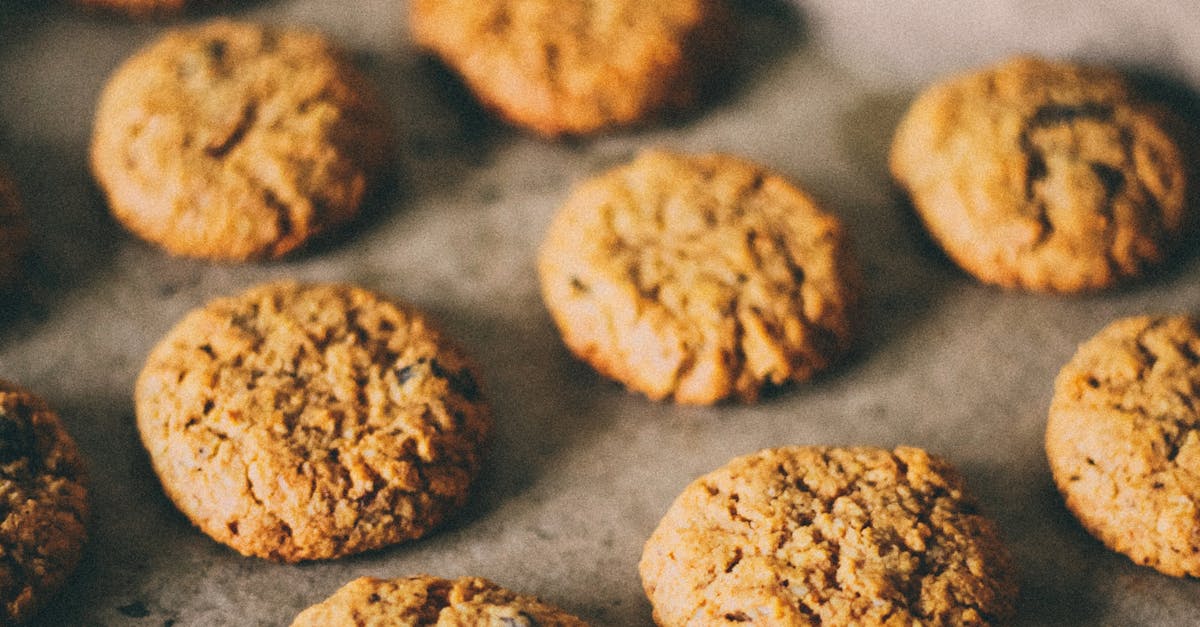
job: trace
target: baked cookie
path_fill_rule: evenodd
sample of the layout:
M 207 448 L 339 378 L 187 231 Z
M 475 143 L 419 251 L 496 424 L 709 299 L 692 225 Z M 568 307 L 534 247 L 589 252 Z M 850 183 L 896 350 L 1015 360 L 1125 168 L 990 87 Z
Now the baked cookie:
M 178 255 L 233 260 L 280 257 L 313 237 L 354 217 L 388 156 L 390 141 L 387 113 L 365 78 L 320 35 L 220 20 L 197 27 L 173 30 L 129 59 L 109 79 L 98 104 L 91 153 L 92 169 L 115 215 L 130 230 Z
M 167 495 L 204 533 L 244 554 L 288 562 L 339 557 L 423 536 L 464 503 L 480 464 L 481 449 L 492 423 L 469 361 L 417 312 L 353 286 L 307 285 L 285 282 L 260 286 L 233 297 L 217 299 L 186 316 L 152 351 L 136 384 L 135 401 L 140 436 Z
M 325 601 L 307 609 L 296 618 L 291 627 L 321 627 L 335 625 L 425 625 L 441 627 L 585 627 L 585 622 L 534 597 L 515 594 L 485 579 L 470 577 L 451 580 L 428 576 L 415 576 L 391 580 L 363 577 L 350 582 Z
M 1200 370 L 1200 323 L 1187 316 L 1154 317 L 1140 316 L 1115 321 L 1082 346 L 1058 375 L 1046 431 L 1046 452 L 1055 481 L 1069 508 L 1089 532 L 1110 548 L 1169 575 L 1200 577 Z
M 0 167 L 0 292 L 16 283 L 21 274 L 21 261 L 28 248 L 29 228 L 27 217 L 23 209 L 15 186 L 2 167 Z
M 659 625 L 977 625 L 1003 623 L 1013 616 L 1017 588 L 1010 558 L 993 523 L 977 513 L 974 501 L 965 494 L 961 477 L 948 463 L 917 448 L 900 447 L 893 451 L 871 448 L 784 447 L 741 457 L 691 483 L 678 497 L 646 544 L 640 565 L 641 578 Z
M 1020 56 L 985 70 L 953 77 L 928 89 L 917 99 L 897 129 L 889 162 L 895 179 L 907 190 L 918 213 L 932 236 L 956 263 L 983 282 L 1005 287 L 1052 292 L 1077 292 L 1107 287 L 1122 279 L 1138 276 L 1165 257 L 1185 229 L 1187 180 L 1180 147 L 1167 131 L 1168 117 L 1158 109 L 1138 101 L 1124 80 L 1113 71 Z
M 731 397 L 753 402 L 765 385 L 807 380 L 849 348 L 857 308 L 859 275 L 849 255 L 841 223 L 786 180 L 756 165 L 725 155 L 687 156 L 648 150 L 629 163 L 579 185 L 550 225 L 538 261 L 544 299 L 569 348 L 601 372 L 654 399 L 670 397 L 681 403 L 711 403 Z
M 74 441 L 66 432 L 58 416 L 39 398 L 7 382 L 0 381 L 0 557 L 0 624 L 9 625 L 27 620 L 59 589 L 74 570 L 81 556 L 86 537 L 85 519 L 89 516 L 84 468 Z
M 512 122 L 547 136 L 582 134 L 635 123 L 664 112 L 691 106 L 714 81 L 734 39 L 729 12 L 723 0 L 611 0 L 603 3 L 563 2 L 555 0 L 416 0 L 411 3 L 410 22 L 417 43 L 439 56 L 461 76 L 482 102 Z

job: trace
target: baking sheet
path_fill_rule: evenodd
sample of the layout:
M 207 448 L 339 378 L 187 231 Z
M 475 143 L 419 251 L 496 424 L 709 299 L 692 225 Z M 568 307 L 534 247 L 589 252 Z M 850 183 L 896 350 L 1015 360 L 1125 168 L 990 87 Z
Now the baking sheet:
M 87 554 L 70 586 L 39 619 L 43 625 L 281 625 L 355 576 L 478 575 L 549 600 L 599 625 L 649 625 L 650 613 L 635 570 L 643 542 L 676 494 L 696 476 L 757 448 L 789 444 L 917 444 L 956 462 L 1015 552 L 1022 582 L 1019 624 L 1188 624 L 1200 613 L 1200 582 L 1167 578 L 1107 551 L 1072 520 L 1052 486 L 1041 443 L 1053 377 L 1077 345 L 1114 317 L 1150 311 L 1198 311 L 1200 258 L 1186 250 L 1160 277 L 1119 291 L 1077 299 L 1005 293 L 975 284 L 929 245 L 888 183 L 883 160 L 894 124 L 919 87 L 941 74 L 1025 51 L 1110 63 L 1139 73 L 1185 104 L 1200 85 L 1200 5 L 1192 1 L 1093 1 L 814 0 L 793 5 L 773 0 L 743 0 L 739 10 L 747 33 L 738 58 L 739 78 L 719 99 L 680 121 L 588 140 L 546 142 L 498 124 L 473 106 L 443 72 L 417 56 L 405 30 L 403 2 L 254 1 L 220 12 L 257 20 L 317 27 L 350 48 L 386 94 L 400 135 L 394 188 L 374 201 L 370 215 L 339 237 L 284 262 L 233 266 L 174 259 L 124 233 L 108 215 L 87 173 L 86 152 L 95 98 L 108 72 L 167 26 L 85 16 L 60 4 L 0 0 L 0 155 L 17 177 L 34 223 L 34 274 L 25 294 L 0 315 L 0 375 L 38 391 L 58 409 L 91 464 L 94 516 Z M 185 312 L 216 296 L 282 277 L 355 282 L 426 308 L 466 345 L 480 363 L 496 408 L 497 434 L 477 494 L 466 512 L 428 539 L 348 559 L 293 566 L 240 557 L 197 532 L 165 499 L 137 441 L 130 389 L 148 350 Z M 788 388 L 755 406 L 675 407 L 628 394 L 572 359 L 561 345 L 539 298 L 532 260 L 545 227 L 573 181 L 628 159 L 642 146 L 737 152 L 799 181 L 846 221 L 867 271 L 868 326 L 853 358 L 816 382 Z

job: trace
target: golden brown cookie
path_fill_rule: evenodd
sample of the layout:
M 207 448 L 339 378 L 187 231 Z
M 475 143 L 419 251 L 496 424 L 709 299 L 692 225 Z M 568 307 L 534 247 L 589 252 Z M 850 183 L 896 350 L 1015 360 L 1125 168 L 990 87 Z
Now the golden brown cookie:
M 688 156 L 649 150 L 631 162 L 577 186 L 552 223 L 540 251 L 539 268 L 544 299 L 569 348 L 601 372 L 654 399 L 670 397 L 681 403 L 711 403 L 731 397 L 753 402 L 764 386 L 807 380 L 849 349 L 858 298 L 859 271 L 850 258 L 841 223 L 786 180 L 756 165 L 727 155 Z
M 929 88 L 916 100 L 896 131 L 890 157 L 891 172 L 908 193 L 929 232 L 955 262 L 982 281 L 1004 287 L 1053 292 L 1076 292 L 1105 288 L 1122 279 L 1138 276 L 1164 259 L 1185 228 L 1188 184 L 1180 148 L 1167 130 L 1168 120 L 1160 110 L 1139 101 L 1121 76 L 1109 70 L 1019 56 L 993 67 L 950 78 Z
M 369 625 L 423 625 L 444 627 L 586 627 L 585 622 L 534 597 L 515 594 L 485 579 L 470 577 L 448 580 L 427 575 L 388 580 L 364 577 L 351 581 L 326 600 L 305 610 L 292 622 L 292 627 L 323 627 L 328 626 L 365 627 Z
M 61 587 L 78 563 L 86 538 L 85 522 L 88 512 L 85 472 L 75 442 L 66 432 L 58 416 L 39 398 L 7 382 L 0 381 L 0 557 L 0 624 L 14 624 L 27 620 Z
M 0 166 L 0 292 L 13 285 L 21 275 L 21 261 L 28 248 L 29 226 L 27 217 L 23 209 L 15 186 L 4 169 Z
M 647 542 L 640 565 L 642 581 L 659 625 L 977 625 L 1002 623 L 1013 616 L 1016 590 L 1011 560 L 993 523 L 977 513 L 974 501 L 965 494 L 961 475 L 945 461 L 916 448 L 899 447 L 894 451 L 872 448 L 784 447 L 737 458 L 721 468 L 697 479 L 681 493 Z
M 419 313 L 355 286 L 283 283 L 261 285 L 234 297 L 216 299 L 185 317 L 152 351 L 136 384 L 135 399 L 138 425 L 145 448 L 168 496 L 204 533 L 244 554 L 289 562 L 338 557 L 422 537 L 463 504 L 480 465 L 480 454 L 492 422 L 470 362 Z
M 590 133 L 612 127 L 628 125 L 667 111 L 684 108 L 694 103 L 714 78 L 733 44 L 731 21 L 724 0 L 611 0 L 603 3 L 563 2 L 555 0 L 416 0 L 411 4 L 410 21 L 417 43 L 438 55 L 461 76 L 481 101 L 512 122 L 547 136 Z
M 1200 577 L 1200 344 L 1200 323 L 1188 316 L 1141 316 L 1117 320 L 1084 344 L 1058 375 L 1046 431 L 1046 452 L 1055 481 L 1068 506 L 1086 529 L 1110 548 L 1169 575 Z
M 178 255 L 233 260 L 279 257 L 354 217 L 388 156 L 390 137 L 387 114 L 367 80 L 320 35 L 219 20 L 197 27 L 173 30 L 126 61 L 108 81 L 98 104 L 91 153 L 92 168 L 116 217 L 132 231 Z

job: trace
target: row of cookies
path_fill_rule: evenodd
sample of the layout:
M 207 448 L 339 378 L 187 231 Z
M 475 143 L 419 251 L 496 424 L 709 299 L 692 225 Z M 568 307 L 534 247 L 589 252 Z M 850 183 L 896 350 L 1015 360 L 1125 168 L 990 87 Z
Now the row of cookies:
M 838 222 L 818 209 L 810 198 L 761 168 L 719 155 L 688 159 L 654 152 L 577 190 L 551 227 L 539 261 L 545 296 L 570 347 L 598 368 L 652 397 L 704 403 L 735 396 L 752 401 L 762 384 L 808 379 L 849 345 L 858 282 Z M 116 71 L 99 102 L 92 154 L 93 168 L 115 215 L 133 231 L 177 254 L 232 259 L 278 257 L 355 216 L 391 145 L 383 106 L 363 78 L 315 34 L 275 31 L 224 21 L 165 36 Z M 1162 262 L 1187 226 L 1187 181 L 1181 150 L 1167 131 L 1165 115 L 1139 101 L 1114 73 L 1026 58 L 936 85 L 918 99 L 897 132 L 890 161 L 896 178 L 908 191 L 931 233 L 959 264 L 986 282 L 1040 290 L 1075 291 L 1104 288 Z M 708 207 L 702 222 L 637 214 L 636 204 L 665 195 L 684 203 L 712 173 L 724 174 L 727 187 L 701 193 Z M 611 210 L 628 218 L 607 224 L 595 210 L 609 195 L 630 199 Z M 765 204 L 781 214 L 747 214 L 744 207 Z M 722 329 L 724 315 L 736 299 L 735 325 Z M 637 289 L 589 290 L 592 281 Z M 676 266 L 684 266 L 696 276 L 676 275 Z M 613 336 L 635 326 L 639 335 Z M 738 249 L 736 258 L 711 252 Z
M 392 141 L 386 110 L 365 78 L 320 36 L 295 30 L 274 30 L 222 20 L 194 29 L 171 32 L 124 63 L 109 80 L 97 106 L 91 166 L 115 216 L 134 233 L 179 255 L 228 260 L 276 258 L 353 218 L 391 153 Z M 587 5 L 548 3 L 413 2 L 410 8 L 411 27 L 420 45 L 441 55 L 470 84 L 481 100 L 508 119 L 548 136 L 585 133 L 635 123 L 693 103 L 712 81 L 710 74 L 733 41 L 732 24 L 723 2 L 689 0 L 664 6 L 624 4 L 593 12 Z
M 184 317 L 151 352 L 134 389 L 138 431 L 166 494 L 204 533 L 243 554 L 284 561 L 334 558 L 424 536 L 465 500 L 491 425 L 486 403 L 466 358 L 419 313 L 356 287 L 284 283 L 262 285 L 234 297 L 218 299 Z M 790 623 L 811 615 L 830 622 L 917 618 L 955 623 L 1003 620 L 1012 613 L 1015 595 L 1011 561 L 992 522 L 979 515 L 954 468 L 918 449 L 789 447 L 740 458 L 697 480 L 680 495 L 646 545 L 640 570 L 657 619 L 663 625 L 721 622 Z M 26 570 L 46 576 L 21 582 L 23 592 L 8 604 L 11 618 L 22 619 L 64 580 L 80 555 L 87 507 L 78 453 L 52 413 L 27 393 L 5 387 L 4 493 L 24 508 L 5 522 L 21 536 L 8 541 Z M 397 620 L 412 613 L 457 618 L 470 625 L 503 614 L 527 624 L 581 624 L 558 610 L 474 578 L 450 582 L 427 576 L 396 580 L 358 580 L 297 618 L 297 624 L 318 624 L 344 615 L 364 613 Z
M 138 428 L 167 494 L 205 533 L 243 553 L 288 561 L 345 555 L 421 536 L 462 501 L 478 464 L 478 449 L 488 429 L 486 409 L 465 359 L 419 315 L 354 287 L 265 285 L 233 298 L 219 299 L 186 317 L 153 351 L 136 385 Z M 646 545 L 639 570 L 659 624 L 737 622 L 765 624 L 849 623 L 925 620 L 949 624 L 1003 623 L 1014 612 L 1016 591 L 1012 562 L 993 523 L 981 515 L 954 467 L 918 449 L 783 447 L 738 458 L 693 482 L 673 504 Z M 1200 329 L 1192 318 L 1140 318 L 1119 321 L 1085 344 L 1059 376 L 1047 430 L 1047 455 L 1070 509 L 1106 544 L 1170 575 L 1197 574 L 1190 467 L 1197 450 L 1192 384 L 1200 370 Z M 3 422 L 0 487 L 11 510 L 6 514 L 5 547 L 24 575 L 4 582 L 7 616 L 20 621 L 65 579 L 79 558 L 88 506 L 79 453 L 54 414 L 34 396 L 5 383 L 0 398 Z M 447 613 L 468 623 L 503 614 L 518 620 L 545 613 L 536 624 L 580 624 L 578 620 L 533 598 L 515 595 L 483 580 L 414 577 L 395 580 L 358 580 L 297 618 L 297 624 L 317 624 L 351 613 L 373 613 L 385 618 Z
M 176 254 L 231 260 L 278 257 L 355 217 L 393 146 L 386 110 L 365 78 L 320 36 L 291 30 L 278 32 L 222 20 L 194 30 L 170 33 L 129 60 L 110 78 L 98 105 L 92 151 L 92 167 L 115 215 L 132 231 Z M 997 66 L 944 81 L 921 94 L 895 132 L 890 167 L 932 235 L 959 265 L 987 283 L 1038 290 L 1072 292 L 1105 288 L 1161 263 L 1188 225 L 1189 173 L 1172 114 L 1144 100 L 1114 71 L 1018 57 Z M 669 108 L 668 104 L 631 104 L 614 100 L 653 92 L 691 103 L 705 83 L 701 69 L 720 66 L 707 60 L 731 39 L 728 15 L 713 2 L 680 3 L 679 16 L 664 9 L 636 9 L 664 14 L 562 16 L 535 2 L 518 10 L 499 3 L 415 2 L 410 16 L 417 41 L 446 60 L 485 103 L 507 118 L 543 134 L 584 133 L 636 122 Z M 604 45 L 612 31 L 632 23 L 656 33 L 638 33 L 615 62 Z

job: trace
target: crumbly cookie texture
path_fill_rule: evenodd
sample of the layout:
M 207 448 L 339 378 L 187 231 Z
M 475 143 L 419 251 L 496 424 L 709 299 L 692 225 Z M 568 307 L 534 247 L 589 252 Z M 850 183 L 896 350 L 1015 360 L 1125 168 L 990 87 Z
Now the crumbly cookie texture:
M 550 225 L 538 261 L 544 299 L 569 349 L 601 372 L 654 399 L 670 398 L 683 403 L 712 403 L 729 397 L 753 402 L 764 386 L 807 380 L 849 349 L 856 320 L 860 278 L 839 221 L 788 181 L 758 166 L 727 155 L 688 156 L 649 150 L 632 162 L 579 185 Z
M 689 107 L 714 80 L 733 43 L 732 21 L 724 0 L 613 0 L 597 3 L 548 0 L 416 0 L 411 3 L 410 21 L 417 43 L 437 54 L 461 76 L 481 101 L 511 121 L 547 136 L 588 133 L 638 122 L 664 112 Z
M 232 260 L 277 258 L 354 217 L 388 157 L 391 142 L 388 117 L 374 90 L 360 73 L 324 38 L 313 33 L 219 20 L 196 27 L 172 30 L 125 62 L 108 81 L 99 101 L 91 149 L 92 169 L 116 217 L 133 232 L 177 255 Z
M 238 296 L 218 299 L 186 316 L 152 351 L 135 387 L 138 430 L 168 496 L 204 533 L 244 554 L 283 561 L 334 558 L 424 536 L 464 502 L 480 464 L 481 448 L 492 424 L 471 363 L 419 313 L 353 286 L 285 283 L 258 286 Z
M 0 381 L 0 556 L 0 624 L 14 624 L 26 621 L 57 592 L 78 564 L 85 543 L 88 506 L 85 472 L 74 441 L 66 432 L 58 416 L 39 398 L 8 382 Z
M 1168 575 L 1200 577 L 1200 400 L 1200 322 L 1189 316 L 1140 316 L 1117 320 L 1081 346 L 1057 378 L 1046 431 L 1046 451 L 1054 479 L 1068 506 L 1087 530 L 1112 549 Z
M 467 577 L 451 580 L 428 576 L 416 576 L 396 579 L 359 578 L 344 586 L 327 600 L 304 611 L 292 622 L 292 627 L 344 626 L 365 627 L 372 625 L 426 625 L 440 627 L 587 627 L 585 622 L 534 597 L 515 594 L 481 578 Z
M 0 167 L 0 292 L 16 283 L 21 275 L 21 260 L 28 248 L 29 228 L 28 220 L 20 201 L 16 187 L 2 167 Z
M 1179 145 L 1167 130 L 1173 120 L 1162 110 L 1139 101 L 1119 74 L 1108 70 L 1020 56 L 987 69 L 951 78 L 931 87 L 917 99 L 896 131 L 890 157 L 891 172 L 907 193 L 932 236 L 958 265 L 984 282 L 1010 288 L 1071 293 L 1108 287 L 1122 279 L 1138 276 L 1163 261 L 1188 224 L 1187 175 Z
M 902 447 L 892 451 L 869 448 L 784 447 L 737 458 L 725 466 L 694 481 L 677 498 L 645 546 L 639 570 L 658 625 L 978 625 L 1002 623 L 1013 616 L 1016 591 L 1011 559 L 991 521 L 977 513 L 975 502 L 965 494 L 960 474 L 944 461 L 919 449 Z

